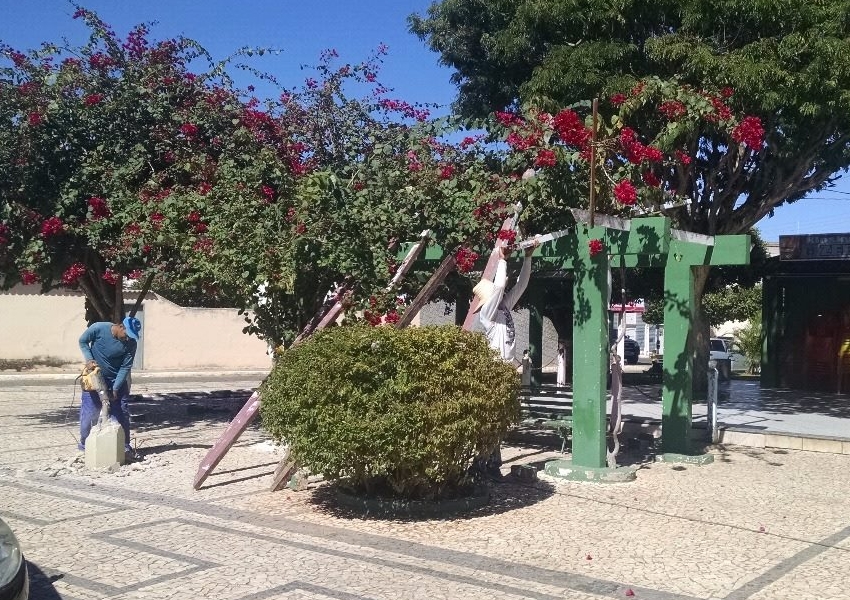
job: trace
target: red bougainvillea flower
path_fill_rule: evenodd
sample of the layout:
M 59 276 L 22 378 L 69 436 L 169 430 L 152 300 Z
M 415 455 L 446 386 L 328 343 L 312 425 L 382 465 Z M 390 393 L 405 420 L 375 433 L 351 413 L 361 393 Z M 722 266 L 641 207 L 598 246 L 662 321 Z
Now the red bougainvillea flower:
M 363 181 L 358 180 L 353 183 L 353 189 L 356 191 L 360 191 L 364 189 L 365 189 L 366 185 Z
M 85 105 L 92 106 L 100 103 L 103 99 L 103 95 L 98 93 L 93 93 L 85 96 L 84 101 Z
M 103 280 L 112 285 L 114 285 L 117 283 L 119 275 L 110 269 L 108 267 L 103 274 L 102 277 Z
M 193 245 L 193 250 L 197 252 L 208 254 L 212 252 L 214 245 L 213 240 L 207 237 L 202 237 L 196 241 Z
M 653 146 L 645 146 L 643 149 L 643 159 L 652 162 L 661 162 L 664 158 L 663 154 L 661 150 Z
M 398 312 L 393 310 L 387 313 L 384 318 L 384 322 L 388 324 L 395 324 L 400 320 L 400 316 Z
M 137 280 L 142 277 L 143 273 L 140 269 L 135 269 L 131 271 L 126 275 L 126 279 L 133 280 Z
M 381 324 L 382 320 L 381 316 L 369 310 L 365 310 L 362 315 L 369 325 L 373 326 L 377 326 Z
M 26 285 L 30 285 L 38 283 L 39 279 L 38 275 L 32 271 L 28 270 L 24 270 L 20 272 L 20 276 L 22 283 Z
M 28 113 L 28 122 L 30 126 L 37 126 L 41 124 L 44 119 L 42 114 L 36 111 Z
M 642 174 L 642 179 L 648 186 L 653 187 L 660 187 L 661 183 L 660 179 L 651 171 L 647 171 Z
M 197 190 L 200 195 L 205 195 L 211 191 L 212 187 L 212 185 L 206 182 L 201 182 L 198 186 Z
M 457 270 L 462 273 L 466 273 L 472 270 L 474 267 L 475 262 L 478 258 L 478 254 L 471 250 L 465 247 L 461 247 L 456 251 L 455 256 Z
M 10 231 L 9 227 L 4 224 L 0 223 L 0 245 L 4 245 L 8 244 L 9 240 L 9 235 Z
M 604 248 L 603 243 L 601 239 L 592 239 L 588 241 L 589 253 L 591 257 L 595 256 L 602 252 Z
M 609 99 L 611 104 L 616 107 L 621 105 L 626 102 L 627 98 L 625 94 L 619 93 L 615 93 Z
M 614 186 L 614 196 L 621 204 L 630 206 L 635 204 L 637 199 L 637 191 L 633 184 L 628 180 L 622 180 Z
M 195 210 L 196 211 L 191 211 L 187 216 L 187 221 L 190 223 L 196 223 L 200 222 L 202 217 L 200 212 Z
M 272 201 L 275 195 L 275 191 L 273 187 L 266 185 L 261 186 L 261 191 L 263 195 L 268 201 Z
M 739 125 L 736 126 L 732 133 L 732 137 L 737 141 L 746 145 L 756 151 L 760 150 L 762 146 L 765 132 L 760 119 L 754 116 L 746 116 Z
M 664 102 L 660 105 L 658 110 L 669 120 L 672 121 L 676 120 L 684 116 L 687 112 L 685 105 L 679 101 L 672 100 Z
M 128 235 L 133 236 L 138 236 L 141 232 L 141 226 L 137 223 L 131 223 L 126 226 L 125 231 Z
M 685 152 L 680 150 L 676 150 L 675 155 L 677 159 L 680 163 L 684 165 L 688 165 L 692 163 L 692 158 Z
M 152 224 L 155 229 L 159 229 L 162 225 L 165 217 L 162 213 L 157 212 L 150 215 L 150 220 Z
M 198 126 L 192 123 L 184 123 L 180 128 L 181 133 L 187 137 L 191 138 L 196 136 L 198 132 Z
M 593 133 L 584 125 L 584 123 L 577 113 L 569 109 L 564 109 L 554 117 L 553 126 L 561 139 L 565 144 L 580 148 L 584 148 L 588 143 Z
M 639 83 L 635 85 L 632 89 L 630 93 L 632 96 L 636 96 L 640 95 L 643 91 L 645 86 L 645 82 L 639 82 Z
M 69 286 L 74 285 L 80 277 L 86 273 L 86 268 L 84 264 L 79 262 L 76 262 L 66 269 L 61 278 L 62 284 Z
M 543 149 L 539 150 L 534 163 L 534 167 L 554 167 L 556 164 L 556 156 L 554 151 L 549 149 Z
M 201 234 L 206 232 L 208 231 L 208 227 L 206 224 L 202 223 L 197 223 L 194 225 L 194 229 L 195 233 Z
M 457 168 L 453 165 L 445 165 L 440 168 L 439 177 L 442 180 L 447 180 L 452 178 Z
M 88 200 L 89 212 L 90 210 L 92 220 L 97 220 L 108 217 L 111 213 L 106 201 L 104 199 L 97 197 L 92 197 Z
M 512 246 L 515 242 L 517 234 L 515 230 L 509 229 L 501 229 L 497 234 L 497 239 L 504 241 L 507 246 Z
M 715 111 L 714 115 L 710 115 L 714 118 L 708 120 L 714 120 L 727 121 L 732 118 L 733 114 L 730 108 L 719 98 L 712 97 L 710 99 Z
M 303 235 L 307 230 L 306 224 L 302 222 L 301 222 L 296 225 L 294 232 L 297 235 Z
M 720 92 L 722 97 L 724 98 L 728 98 L 735 94 L 733 88 L 729 87 L 724 87 Z
M 45 238 L 60 234 L 64 231 L 64 224 L 60 218 L 55 216 L 47 219 L 41 224 L 41 235 Z

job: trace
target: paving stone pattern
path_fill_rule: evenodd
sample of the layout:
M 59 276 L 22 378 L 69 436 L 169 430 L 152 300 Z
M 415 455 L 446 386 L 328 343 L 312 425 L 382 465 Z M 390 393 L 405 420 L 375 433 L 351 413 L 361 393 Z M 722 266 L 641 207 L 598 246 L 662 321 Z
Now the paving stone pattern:
M 267 492 L 280 451 L 256 425 L 249 429 L 197 493 L 190 485 L 201 458 L 245 400 L 253 383 L 233 381 L 221 392 L 222 382 L 135 383 L 134 441 L 145 459 L 110 472 L 87 472 L 75 448 L 77 393 L 68 385 L 0 387 L 0 511 L 24 546 L 33 577 L 33 598 L 60 599 L 333 599 L 337 600 L 575 598 L 822 600 L 845 597 L 850 563 L 850 456 L 787 450 L 715 447 L 715 464 L 700 466 L 655 463 L 646 455 L 634 483 L 609 485 L 562 482 L 543 477 L 535 484 L 494 483 L 491 505 L 468 516 L 443 519 L 396 521 L 356 517 L 335 507 L 328 485 L 314 485 L 306 492 Z M 531 433 L 504 447 L 505 473 L 512 464 L 539 464 L 558 455 L 558 438 Z

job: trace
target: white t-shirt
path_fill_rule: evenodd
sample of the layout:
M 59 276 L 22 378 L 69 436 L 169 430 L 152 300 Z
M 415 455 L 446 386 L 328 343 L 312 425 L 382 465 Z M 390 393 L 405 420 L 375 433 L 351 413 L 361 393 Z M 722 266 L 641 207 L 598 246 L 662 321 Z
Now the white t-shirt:
M 483 326 L 491 348 L 495 349 L 504 361 L 513 362 L 515 354 L 515 326 L 511 312 L 519 301 L 529 282 L 531 269 L 531 257 L 526 255 L 516 283 L 510 291 L 506 293 L 507 275 L 507 263 L 504 259 L 499 260 L 494 280 L 493 295 L 483 304 L 479 315 L 480 321 Z

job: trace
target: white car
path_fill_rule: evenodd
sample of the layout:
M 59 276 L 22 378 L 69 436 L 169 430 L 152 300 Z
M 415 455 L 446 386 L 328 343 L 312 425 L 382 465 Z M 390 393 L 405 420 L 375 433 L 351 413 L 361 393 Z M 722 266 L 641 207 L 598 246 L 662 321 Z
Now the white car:
M 731 371 L 743 371 L 747 369 L 746 359 L 733 342 L 724 338 L 710 338 L 710 360 L 727 359 L 731 360 Z

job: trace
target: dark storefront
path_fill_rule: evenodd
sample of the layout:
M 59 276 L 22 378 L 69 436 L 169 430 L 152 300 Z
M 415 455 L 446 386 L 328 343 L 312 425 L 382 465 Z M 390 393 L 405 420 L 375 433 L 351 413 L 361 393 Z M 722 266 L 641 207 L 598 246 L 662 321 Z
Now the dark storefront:
M 780 387 L 827 392 L 850 393 L 850 233 L 789 236 L 780 236 L 780 256 L 772 261 L 764 281 L 763 327 L 764 335 L 761 378 L 761 387 Z

